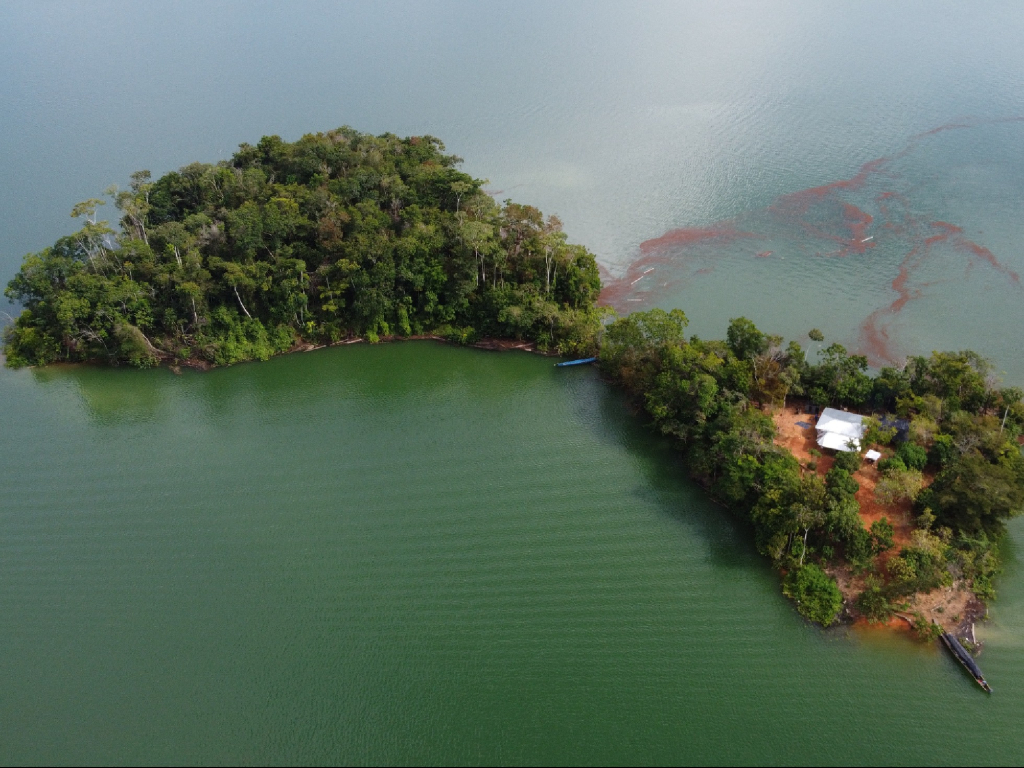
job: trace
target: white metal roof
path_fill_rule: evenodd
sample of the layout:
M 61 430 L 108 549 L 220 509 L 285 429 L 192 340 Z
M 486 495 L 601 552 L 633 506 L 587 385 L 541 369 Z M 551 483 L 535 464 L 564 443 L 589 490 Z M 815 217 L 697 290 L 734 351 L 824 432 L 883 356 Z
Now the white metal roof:
M 837 432 L 819 432 L 817 443 L 821 447 L 833 450 L 842 451 L 859 451 L 860 447 L 860 441 L 856 438 L 844 435 Z M 855 447 L 849 447 L 848 443 L 853 443 Z
M 868 450 L 865 454 L 865 458 L 871 461 L 876 461 L 881 458 L 882 454 L 875 450 Z
M 849 438 L 859 439 L 863 436 L 865 429 L 862 422 L 864 418 L 860 415 L 846 412 L 831 408 L 825 408 L 819 417 L 816 427 L 820 437 L 822 432 L 836 433 Z

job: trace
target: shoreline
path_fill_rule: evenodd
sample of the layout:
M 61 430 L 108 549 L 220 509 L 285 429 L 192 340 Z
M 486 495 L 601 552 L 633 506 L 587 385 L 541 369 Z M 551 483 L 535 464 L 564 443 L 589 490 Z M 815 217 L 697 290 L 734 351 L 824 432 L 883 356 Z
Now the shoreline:
M 299 341 L 287 350 L 272 356 L 276 357 L 362 343 L 379 344 L 412 341 L 432 341 L 451 346 L 497 352 L 521 351 L 548 357 L 560 357 L 559 352 L 537 349 L 536 342 L 507 338 L 485 337 L 471 344 L 462 344 L 435 334 L 416 334 L 408 336 L 381 336 L 374 343 L 365 337 L 353 336 L 326 344 Z M 842 590 L 845 603 L 836 626 L 892 631 L 907 635 L 914 640 L 927 642 L 930 638 L 923 637 L 916 629 L 913 616 L 905 610 L 896 610 L 887 621 L 872 621 L 861 614 L 854 604 L 848 584 Z M 971 590 L 962 612 L 948 626 L 942 620 L 936 623 L 942 630 L 950 632 L 967 647 L 974 656 L 980 655 L 985 642 L 978 642 L 975 633 L 975 622 L 988 620 L 988 606 Z M 166 368 L 176 375 L 182 375 L 182 367 L 200 371 L 208 371 L 233 365 L 217 365 L 198 358 L 171 364 L 164 358 L 153 368 Z M 98 358 L 89 361 L 71 362 L 55 362 L 39 368 L 74 366 L 118 367 Z M 712 494 L 710 487 L 694 478 L 689 479 L 701 488 L 710 500 L 721 506 L 727 507 Z M 776 443 L 791 450 L 784 442 L 781 429 L 776 435 Z M 642 416 L 643 408 L 632 408 L 634 417 Z M 602 376 L 605 383 L 614 387 L 613 382 Z M 932 592 L 949 591 L 949 588 L 941 588 Z M 929 595 L 933 593 L 920 593 L 914 597 Z M 239 362 L 263 362 L 257 359 Z M 784 409 L 776 417 L 785 413 Z
M 434 334 L 418 334 L 407 336 L 381 336 L 375 343 L 364 337 L 353 336 L 334 342 L 323 344 L 300 341 L 287 350 L 274 355 L 270 359 L 354 344 L 387 344 L 414 341 L 432 341 L 449 346 L 497 352 L 521 351 L 546 357 L 562 357 L 559 352 L 537 348 L 536 342 L 502 337 L 484 337 L 471 344 L 462 344 Z M 183 368 L 203 372 L 248 363 L 264 362 L 256 358 L 226 365 L 217 365 L 201 358 L 193 357 L 183 361 L 171 362 L 171 357 L 164 352 L 154 369 L 164 368 L 177 375 L 181 374 Z M 24 366 L 24 368 L 41 370 L 56 367 L 92 366 L 110 368 L 120 368 L 100 358 L 90 360 L 74 361 L 55 361 L 43 366 Z M 0 354 L 0 365 L 5 361 Z
M 325 344 L 315 344 L 311 342 L 299 342 L 289 349 L 274 356 L 281 357 L 293 354 L 311 352 L 324 349 L 362 343 L 373 344 L 387 344 L 411 341 L 432 341 L 451 346 L 499 352 L 514 351 L 523 351 L 547 357 L 556 357 L 561 356 L 556 352 L 538 349 L 535 342 L 504 338 L 487 337 L 470 344 L 461 344 L 433 334 L 416 334 L 408 336 L 381 336 L 375 343 L 364 337 L 355 336 Z M 194 358 L 172 365 L 161 364 L 154 367 L 166 367 L 174 373 L 180 374 L 183 367 L 201 371 L 207 371 L 231 366 L 220 366 L 201 359 Z M 259 359 L 239 362 L 260 362 Z
M 895 610 L 886 621 L 873 621 L 862 614 L 854 602 L 864 587 L 864 576 L 853 572 L 848 565 L 827 570 L 836 580 L 844 599 L 843 623 L 910 633 L 918 639 L 924 639 L 915 625 L 915 619 L 924 620 L 968 642 L 973 648 L 981 648 L 974 639 L 973 626 L 976 621 L 985 620 L 988 608 L 972 589 L 963 584 L 955 584 L 908 596 L 902 609 Z M 867 530 L 874 520 L 884 517 L 894 523 L 895 547 L 876 557 L 876 562 L 886 563 L 898 549 L 911 543 L 911 503 L 905 500 L 886 506 L 874 499 L 874 490 L 879 478 L 878 465 L 864 462 L 852 476 L 860 486 L 856 495 L 862 523 Z M 790 452 L 808 472 L 812 472 L 824 478 L 834 459 L 827 455 L 812 455 L 811 450 L 816 448 L 814 427 L 799 427 L 805 417 L 799 401 L 770 411 L 776 427 L 775 443 Z

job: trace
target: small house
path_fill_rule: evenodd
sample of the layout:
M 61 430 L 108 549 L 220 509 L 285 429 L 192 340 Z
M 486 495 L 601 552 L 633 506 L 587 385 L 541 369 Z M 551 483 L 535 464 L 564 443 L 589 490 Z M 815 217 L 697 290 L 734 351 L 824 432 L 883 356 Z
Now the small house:
M 861 438 L 864 434 L 863 416 L 831 408 L 826 408 L 821 412 L 816 426 L 817 432 L 817 443 L 820 447 L 837 451 L 859 451 Z

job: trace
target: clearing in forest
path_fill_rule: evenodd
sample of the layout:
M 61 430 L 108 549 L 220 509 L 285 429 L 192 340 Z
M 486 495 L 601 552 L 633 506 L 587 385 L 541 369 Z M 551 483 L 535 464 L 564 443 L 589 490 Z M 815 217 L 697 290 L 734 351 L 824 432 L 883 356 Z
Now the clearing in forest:
M 894 530 L 894 546 L 879 556 L 877 563 L 878 571 L 884 574 L 886 563 L 906 545 L 911 544 L 914 527 L 912 502 L 908 500 L 888 505 L 880 504 L 875 495 L 875 488 L 882 475 L 875 464 L 864 460 L 858 470 L 852 475 L 860 487 L 856 495 L 861 519 L 866 530 L 872 523 L 884 517 L 888 519 Z M 772 415 L 776 428 L 776 443 L 786 448 L 794 455 L 806 472 L 813 471 L 824 478 L 835 458 L 829 453 L 818 449 L 814 415 L 803 413 L 803 403 L 797 403 L 774 411 Z M 907 612 L 920 614 L 926 619 L 942 625 L 945 630 L 954 631 L 977 606 L 975 595 L 958 582 L 951 587 L 942 587 L 931 592 L 913 595 L 908 599 Z M 836 580 L 848 605 L 852 606 L 854 601 L 865 585 L 863 575 L 854 573 L 847 567 L 826 569 Z M 888 624 L 894 628 L 907 629 L 907 623 L 895 616 Z M 933 479 L 926 476 L 925 483 Z

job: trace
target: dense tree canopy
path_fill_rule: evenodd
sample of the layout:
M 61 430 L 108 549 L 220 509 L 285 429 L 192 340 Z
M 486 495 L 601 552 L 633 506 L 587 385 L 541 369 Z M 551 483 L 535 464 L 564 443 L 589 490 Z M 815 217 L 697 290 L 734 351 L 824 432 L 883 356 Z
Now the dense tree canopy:
M 268 357 L 304 342 L 329 343 L 355 336 L 371 339 L 431 334 L 463 342 L 486 336 L 527 339 L 560 352 L 598 352 L 603 372 L 626 390 L 685 455 L 691 475 L 751 524 L 760 551 L 788 574 L 783 587 L 809 618 L 829 625 L 842 606 L 829 568 L 872 569 L 860 607 L 870 617 L 881 617 L 910 592 L 946 583 L 957 573 L 987 597 L 998 565 L 995 543 L 1007 519 L 1024 509 L 1024 461 L 1018 441 L 1024 427 L 1024 390 L 996 386 L 989 363 L 973 352 L 935 353 L 869 375 L 866 359 L 833 342 L 811 364 L 798 344 L 764 333 L 743 316 L 732 320 L 722 341 L 685 337 L 688 320 L 682 310 L 637 312 L 603 326 L 596 302 L 601 286 L 594 257 L 584 247 L 568 243 L 557 218 L 509 200 L 498 206 L 434 137 L 369 136 L 344 128 L 288 143 L 275 136 L 242 146 L 230 160 L 213 165 L 194 163 L 153 181 L 146 171 L 133 174 L 128 190 L 107 190 L 121 216 L 116 232 L 97 215 L 105 202 L 94 198 L 74 206 L 81 230 L 28 257 L 5 293 L 25 309 L 5 333 L 4 347 L 10 366 L 93 359 L 143 366 L 164 362 L 223 364 Z M 884 504 L 913 500 L 918 526 L 913 543 L 891 555 L 884 571 L 877 568 L 878 555 L 896 544 L 887 518 L 865 527 L 858 512 L 857 453 L 842 454 L 823 478 L 777 443 L 771 410 L 791 396 L 873 414 L 866 439 L 887 451 L 874 493 Z M 906 426 L 896 447 L 896 416 Z M 815 328 L 808 338 L 821 343 L 825 336 Z
M 108 190 L 122 218 L 116 232 L 97 216 L 101 199 L 77 204 L 72 215 L 85 221 L 80 231 L 29 257 L 5 293 L 25 309 L 4 339 L 8 361 L 12 366 L 94 358 L 143 366 L 163 360 L 198 360 L 220 364 L 267 357 L 304 341 L 322 343 L 357 335 L 371 338 L 433 333 L 464 341 L 484 335 L 535 340 L 543 347 L 580 351 L 593 346 L 600 317 L 593 304 L 601 286 L 594 257 L 583 247 L 569 244 L 556 217 L 545 218 L 537 208 L 508 201 L 499 206 L 481 190 L 481 182 L 457 170 L 458 161 L 433 137 L 370 136 L 344 128 L 287 143 L 275 135 L 241 147 L 231 160 L 213 165 L 194 163 L 153 181 L 147 171 L 133 174 L 129 190 Z
M 1024 460 L 1016 441 L 1024 426 L 1021 391 L 999 388 L 990 380 L 988 363 L 972 352 L 940 353 L 911 359 L 903 369 L 884 368 L 873 378 L 863 357 L 851 355 L 838 343 L 823 349 L 819 362 L 810 364 L 799 346 L 763 333 L 747 318 L 733 319 L 722 342 L 684 337 L 688 318 L 681 312 L 656 309 L 615 320 L 605 331 L 599 359 L 605 371 L 638 399 L 660 431 L 672 437 L 686 456 L 691 474 L 752 525 L 759 549 L 789 574 L 784 587 L 807 617 L 828 625 L 840 608 L 839 593 L 823 568 L 845 564 L 858 570 L 873 569 L 880 554 L 894 546 L 893 527 L 885 517 L 866 528 L 859 514 L 858 483 L 851 475 L 863 464 L 859 453 L 839 453 L 824 478 L 800 465 L 789 451 L 777 444 L 774 423 L 764 409 L 794 394 L 810 398 L 813 402 L 878 414 L 869 424 L 872 442 L 891 443 L 898 430 L 881 426 L 900 415 L 912 424 L 907 437 L 880 466 L 884 473 L 875 492 L 885 504 L 916 498 L 922 539 L 890 560 L 893 568 L 873 577 L 862 609 L 875 618 L 912 591 L 932 588 L 956 572 L 968 577 L 980 594 L 991 595 L 990 581 L 996 567 L 993 544 L 1006 519 L 1024 509 Z M 929 464 L 935 482 L 922 492 L 923 472 Z

